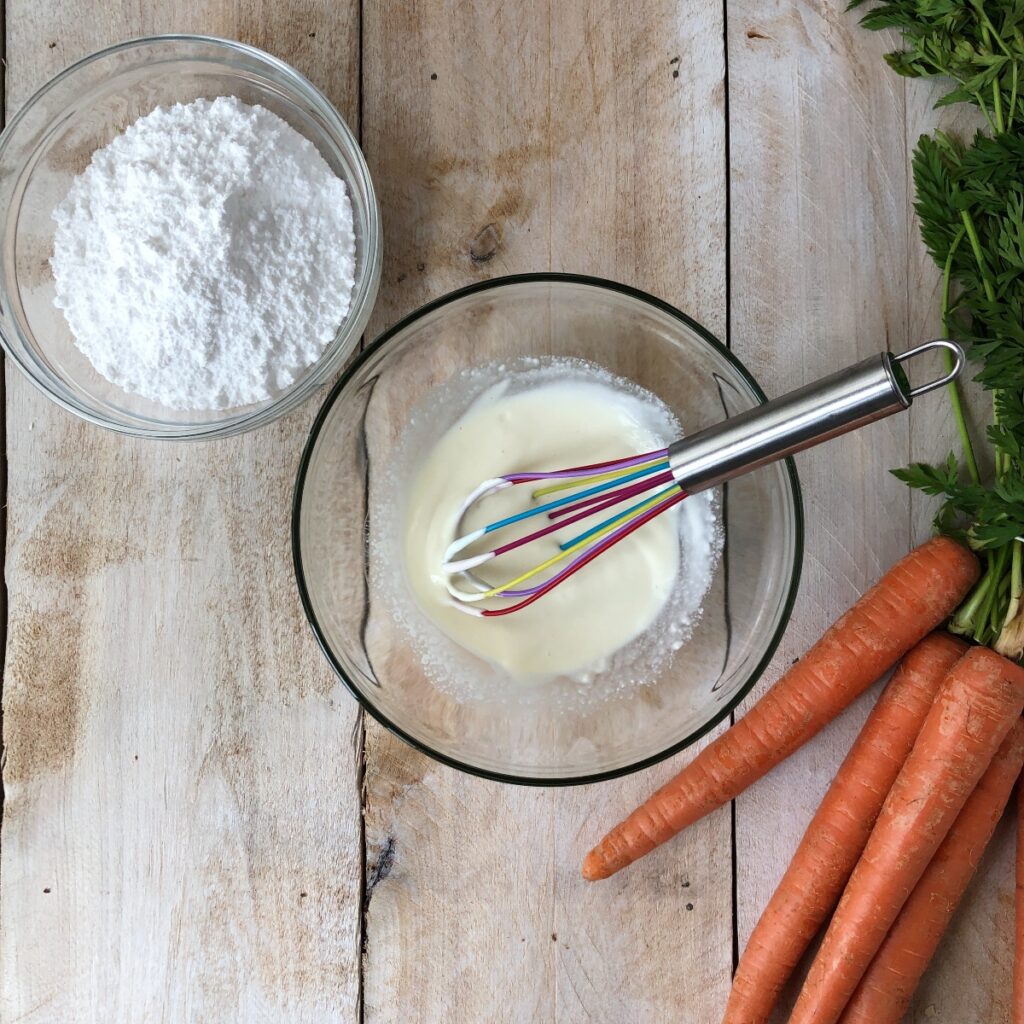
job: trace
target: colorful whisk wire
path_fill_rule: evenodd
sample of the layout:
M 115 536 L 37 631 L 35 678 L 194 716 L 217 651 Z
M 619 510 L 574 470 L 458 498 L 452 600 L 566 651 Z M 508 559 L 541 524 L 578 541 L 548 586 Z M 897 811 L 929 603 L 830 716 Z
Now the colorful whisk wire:
M 531 493 L 536 501 L 567 490 L 573 493 L 546 501 L 458 537 L 446 550 L 442 569 L 448 577 L 448 590 L 463 611 L 487 617 L 506 615 L 525 608 L 630 534 L 687 496 L 673 478 L 666 448 L 639 455 L 567 469 L 544 472 L 515 473 L 483 482 L 465 501 L 460 511 L 460 522 L 468 508 L 489 495 L 518 484 L 544 482 Z M 491 560 L 569 526 L 611 510 L 635 498 L 640 499 L 559 544 L 557 553 L 501 584 L 489 586 L 470 572 Z M 548 525 L 492 549 L 458 558 L 461 553 L 494 532 L 538 516 L 546 516 Z M 501 607 L 475 608 L 476 603 L 495 598 L 514 599 L 514 603 Z M 452 577 L 466 576 L 476 588 L 471 591 L 456 585 Z M 653 495 L 645 494 L 657 487 Z
M 549 472 L 515 473 L 485 481 L 463 502 L 458 519 L 461 525 L 470 507 L 488 495 L 521 483 L 541 483 L 532 493 L 539 504 L 457 538 L 442 558 L 448 591 L 463 611 L 484 617 L 506 615 L 527 607 L 614 545 L 691 494 L 715 487 L 747 472 L 908 408 L 915 398 L 953 382 L 964 365 L 965 355 L 957 342 L 937 338 L 897 355 L 885 351 L 761 405 L 748 409 L 660 450 L 580 467 Z M 553 533 L 605 513 L 610 514 L 559 544 L 556 554 L 501 584 L 490 585 L 473 574 L 475 567 Z M 946 374 L 914 387 L 910 383 L 903 364 L 917 356 L 938 349 L 946 350 Z M 522 537 L 473 555 L 468 550 L 496 531 L 545 515 L 547 524 Z M 514 604 L 480 609 L 479 603 L 491 599 L 511 599 Z

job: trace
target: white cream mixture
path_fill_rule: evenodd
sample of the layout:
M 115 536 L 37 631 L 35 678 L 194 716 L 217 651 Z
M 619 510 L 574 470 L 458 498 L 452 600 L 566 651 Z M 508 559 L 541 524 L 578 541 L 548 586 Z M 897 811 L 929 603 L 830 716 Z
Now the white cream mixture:
M 613 459 L 663 447 L 679 429 L 669 413 L 653 396 L 612 386 L 604 380 L 576 378 L 545 380 L 520 391 L 500 384 L 485 391 L 427 453 L 407 499 L 403 547 L 405 576 L 419 606 L 436 627 L 462 647 L 517 677 L 591 674 L 606 666 L 610 657 L 651 627 L 675 590 L 680 574 L 680 518 L 686 519 L 691 550 L 687 559 L 689 571 L 700 573 L 697 608 L 709 581 L 713 561 L 713 514 L 705 495 L 686 511 L 689 501 L 646 524 L 527 608 L 497 619 L 470 616 L 452 605 L 441 569 L 445 550 L 454 538 L 462 500 L 483 480 L 517 471 L 556 469 Z M 557 544 L 595 522 L 596 518 L 541 538 L 476 570 L 490 584 L 502 582 L 557 552 Z M 489 497 L 475 507 L 460 528 L 461 533 L 530 506 L 532 485 L 521 484 Z M 665 637 L 679 646 L 679 634 L 668 630 Z M 495 536 L 495 545 L 516 534 L 505 532 Z M 685 622 L 695 609 L 687 602 Z

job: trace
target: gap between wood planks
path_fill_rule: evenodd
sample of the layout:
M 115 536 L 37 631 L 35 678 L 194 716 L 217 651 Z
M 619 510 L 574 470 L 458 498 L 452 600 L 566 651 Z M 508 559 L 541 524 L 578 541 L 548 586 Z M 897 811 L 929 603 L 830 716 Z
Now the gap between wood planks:
M 357 970 L 356 1017 L 359 1024 L 365 1024 L 365 961 L 367 945 L 368 929 L 367 849 L 365 820 L 366 802 L 366 788 L 365 784 L 366 768 L 365 742 L 366 734 L 366 712 L 360 703 L 355 722 L 356 758 L 356 782 L 359 805 L 359 842 L 360 874 L 358 888 L 359 905 L 357 919 Z M 357 47 L 358 51 L 357 100 L 357 123 L 355 131 L 361 150 L 363 148 L 364 44 L 364 16 L 365 0 L 360 0 L 358 11 Z M 364 493 L 368 502 L 369 496 L 368 481 L 364 481 Z M 360 352 L 365 347 L 366 339 L 365 334 L 360 341 Z M 368 459 L 365 464 L 368 470 Z
M 727 0 L 722 0 L 723 94 L 723 116 L 725 200 L 725 346 L 731 350 L 732 333 L 731 276 L 731 171 L 728 7 Z M 737 822 L 736 803 L 734 799 L 730 803 L 730 851 L 731 883 L 732 969 L 734 974 L 739 961 L 738 881 L 737 858 Z M 730 568 L 728 546 L 728 484 L 723 486 L 722 509 L 722 526 L 724 534 L 721 570 L 724 576 L 723 604 L 726 621 L 727 651 L 731 641 L 731 621 L 729 603 L 729 574 Z M 735 709 L 729 714 L 729 728 L 736 723 Z
M 0 362 L 0 530 L 5 562 L 7 539 L 7 501 L 6 370 L 7 360 L 5 356 Z M 6 751 L 3 739 L 3 706 L 8 617 L 6 574 L 0 575 L 0 825 L 3 821 L 5 793 L 2 774 L 6 758 Z M 7 63 L 6 40 L 6 3 L 0 3 L 0 131 L 6 124 L 6 83 Z

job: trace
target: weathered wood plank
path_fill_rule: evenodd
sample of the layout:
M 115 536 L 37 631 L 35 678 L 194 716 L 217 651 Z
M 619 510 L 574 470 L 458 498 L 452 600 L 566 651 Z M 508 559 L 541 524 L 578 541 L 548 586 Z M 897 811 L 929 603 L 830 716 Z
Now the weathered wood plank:
M 907 299 L 907 197 L 903 82 L 887 72 L 880 56 L 892 39 L 861 31 L 840 5 L 783 0 L 770 5 L 742 2 L 729 6 L 728 46 L 731 177 L 731 344 L 772 396 L 887 347 L 900 351 L 909 341 Z M 792 621 L 773 665 L 752 696 L 756 697 L 907 548 L 910 529 L 909 495 L 887 470 L 907 461 L 910 419 L 899 416 L 798 457 L 807 522 L 803 580 Z M 739 942 L 742 948 L 869 707 L 863 699 L 805 748 L 736 801 Z
M 418 302 L 466 282 L 503 273 L 551 268 L 603 274 L 654 291 L 721 331 L 725 321 L 725 214 L 723 28 L 718 7 L 647 0 L 626 10 L 615 4 L 454 4 L 435 0 L 414 5 L 368 5 L 364 25 L 365 149 L 382 196 L 388 256 L 376 325 L 381 328 Z M 626 780 L 582 789 L 534 791 L 481 782 L 434 764 L 368 722 L 366 749 L 367 907 L 365 1002 L 367 1020 L 677 1020 L 698 1024 L 712 1020 L 723 1004 L 731 966 L 730 818 L 727 810 L 690 830 L 687 836 L 612 882 L 587 887 L 578 874 L 587 846 L 680 762 Z
M 852 16 L 785 4 L 769 17 L 753 6 L 732 17 L 730 36 L 730 106 L 733 147 L 733 346 L 743 352 L 743 326 L 763 329 L 754 296 L 765 296 L 770 260 L 737 244 L 764 207 L 779 209 L 774 196 L 793 197 L 797 217 L 784 216 L 790 237 L 773 233 L 765 248 L 794 254 L 783 262 L 782 288 L 801 306 L 816 310 L 809 315 L 768 312 L 768 342 L 784 350 L 784 332 L 792 331 L 804 347 L 817 342 L 837 366 L 845 351 L 844 330 L 870 352 L 873 342 L 866 328 L 888 328 L 888 344 L 895 349 L 939 335 L 938 274 L 918 242 L 908 161 L 917 136 L 937 125 L 967 127 L 961 116 L 931 110 L 939 91 L 922 82 L 905 83 L 886 72 L 879 57 L 895 40 L 859 31 Z M 781 659 L 797 656 L 833 616 L 902 549 L 928 535 L 933 504 L 909 493 L 902 500 L 884 470 L 903 461 L 942 458 L 957 441 L 947 403 L 935 399 L 917 404 L 910 415 L 909 453 L 897 429 L 886 437 L 877 430 L 842 442 L 848 454 L 829 449 L 802 459 L 801 468 L 810 510 L 808 559 L 815 577 L 806 582 Z M 1012 953 L 1012 829 L 1002 828 L 907 1017 L 916 1022 L 1005 1021 L 1010 1017 L 1006 1002 Z M 864 700 L 807 749 L 737 803 L 741 943 L 745 941 L 818 800 L 868 709 Z M 750 161 L 756 134 L 768 156 Z M 895 180 L 900 167 L 908 167 L 904 185 Z M 749 284 L 758 280 L 757 259 L 764 263 L 760 286 Z M 858 302 L 876 307 L 867 318 Z M 767 49 L 772 58 L 767 63 L 757 58 Z M 783 829 L 766 827 L 782 819 Z M 900 501 L 908 501 L 909 520 Z
M 360 859 L 355 709 L 337 686 L 303 620 L 291 574 L 288 525 L 295 465 L 314 405 L 255 435 L 196 447 L 129 441 L 81 423 L 48 403 L 13 370 L 7 378 L 9 485 L 7 560 L 10 612 L 4 703 L 6 805 L 2 836 L 0 1015 L 9 1021 L 304 1021 L 357 1020 Z M 135 35 L 187 30 L 242 38 L 293 62 L 326 91 L 354 124 L 358 109 L 358 4 L 185 2 L 145 6 L 11 1 L 7 6 L 9 112 L 64 65 L 104 45 Z
M 906 1018 L 915 1024 L 977 1020 L 1001 1024 L 1009 1021 L 1013 952 L 1014 835 L 1012 810 L 1000 827 L 917 994 Z M 920 243 L 917 221 L 911 210 L 907 281 L 911 336 L 922 339 L 941 336 L 941 274 Z M 934 103 L 949 87 L 944 83 L 906 82 L 906 131 L 908 158 L 921 134 L 940 128 L 969 138 L 984 119 L 961 107 L 934 109 Z M 958 434 L 948 400 L 917 403 L 913 410 L 912 460 L 933 462 L 943 460 L 951 449 L 960 452 Z M 965 382 L 962 393 L 975 438 L 982 439 L 991 413 L 990 397 L 979 386 Z M 914 491 L 911 495 L 913 538 L 928 536 L 937 501 Z M 991 468 L 985 445 L 977 447 L 985 470 Z M 909 198 L 913 199 L 913 180 L 908 180 Z

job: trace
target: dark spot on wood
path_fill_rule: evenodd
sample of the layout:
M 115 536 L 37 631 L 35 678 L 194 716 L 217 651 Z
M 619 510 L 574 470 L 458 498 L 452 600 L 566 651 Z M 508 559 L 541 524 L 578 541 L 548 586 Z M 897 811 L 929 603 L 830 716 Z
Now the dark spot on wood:
M 316 32 L 314 31 L 309 33 L 308 34 L 308 38 L 312 38 L 311 39 L 316 37 Z
M 685 909 L 688 911 L 692 911 L 694 908 L 694 904 L 692 903 L 687 903 Z
M 669 64 L 674 65 L 681 63 L 681 58 L 677 55 L 670 59 Z
M 672 75 L 673 79 L 678 79 L 679 77 L 679 69 L 677 68 L 673 70 Z
M 48 44 L 48 48 L 52 50 L 53 49 L 55 49 L 57 45 L 56 41 L 53 41 Z
M 495 225 L 520 213 L 523 201 L 523 192 L 514 186 L 505 190 L 500 198 L 487 210 L 486 219 L 487 224 Z
M 374 890 L 391 872 L 394 861 L 396 843 L 394 837 L 388 836 L 378 854 L 368 874 L 366 885 L 366 901 L 368 902 Z
M 136 754 L 134 756 L 134 761 L 138 762 L 137 761 L 139 760 L 139 756 L 140 755 Z
M 769 40 L 771 38 L 754 29 L 749 29 L 746 34 L 747 38 L 750 39 Z
M 398 275 L 396 279 L 396 283 L 401 283 L 407 278 L 407 274 L 403 272 Z
M 496 224 L 492 222 L 483 227 L 472 240 L 469 246 L 469 256 L 472 261 L 479 264 L 488 262 L 493 258 L 500 246 L 502 238 L 501 233 Z
M 307 897 L 307 893 L 303 891 L 302 893 L 301 891 L 299 895 L 301 900 Z
M 435 82 L 438 78 L 438 76 L 436 72 L 435 72 L 430 75 L 430 79 Z
M 418 262 L 416 266 L 418 272 L 423 273 L 425 270 L 425 262 Z
M 682 888 L 689 888 L 691 884 L 689 880 L 684 880 L 682 883 Z
M 43 892 L 45 894 L 50 894 L 52 890 L 48 887 L 44 887 Z
M 553 932 L 551 934 L 551 940 L 557 942 L 557 933 Z

